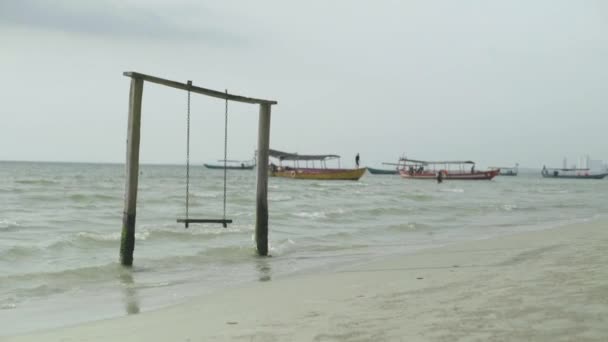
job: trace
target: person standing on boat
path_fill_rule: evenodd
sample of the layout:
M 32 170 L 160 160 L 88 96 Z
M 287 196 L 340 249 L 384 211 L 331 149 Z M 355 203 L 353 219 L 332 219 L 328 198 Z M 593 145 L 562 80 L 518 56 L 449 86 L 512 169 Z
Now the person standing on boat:
M 359 153 L 357 153 L 355 159 L 356 167 L 359 168 L 360 157 Z

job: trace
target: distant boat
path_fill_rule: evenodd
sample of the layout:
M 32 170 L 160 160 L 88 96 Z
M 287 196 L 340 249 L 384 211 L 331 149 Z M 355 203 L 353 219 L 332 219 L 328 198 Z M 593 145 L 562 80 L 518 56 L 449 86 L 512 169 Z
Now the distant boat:
M 226 165 L 224 165 L 224 160 L 218 160 L 219 164 L 209 164 L 205 163 L 203 164 L 206 168 L 211 169 L 219 169 L 223 170 L 225 168 L 229 170 L 253 170 L 255 166 L 255 160 L 251 161 L 226 160 Z
M 608 173 L 597 173 L 595 174 L 591 173 L 589 169 L 581 168 L 549 168 L 543 167 L 541 174 L 543 178 L 550 178 L 573 179 L 602 179 L 608 176 Z
M 425 161 L 401 158 L 399 163 L 400 177 L 408 179 L 429 179 L 436 180 L 441 172 L 443 180 L 491 180 L 501 171 L 496 169 L 492 170 L 480 171 L 475 171 L 475 163 L 472 161 Z
M 386 170 L 388 169 L 379 169 L 368 167 L 367 166 L 367 170 L 372 174 L 383 175 L 395 175 L 399 174 L 399 173 L 398 169 Z
M 517 176 L 518 174 L 518 168 L 519 164 L 516 164 L 515 167 L 490 167 L 490 169 L 500 170 L 499 171 L 499 176 Z
M 302 155 L 295 153 L 288 153 L 270 149 L 269 156 L 275 158 L 279 161 L 279 165 L 271 163 L 269 172 L 271 176 L 298 179 L 331 180 L 357 180 L 365 173 L 366 168 L 347 169 L 339 168 L 327 168 L 325 161 L 335 159 L 339 161 L 340 156 L 336 155 Z M 292 166 L 284 166 L 282 162 L 287 161 L 292 162 Z M 319 164 L 317 168 L 315 162 Z M 309 163 L 313 165 L 309 168 Z

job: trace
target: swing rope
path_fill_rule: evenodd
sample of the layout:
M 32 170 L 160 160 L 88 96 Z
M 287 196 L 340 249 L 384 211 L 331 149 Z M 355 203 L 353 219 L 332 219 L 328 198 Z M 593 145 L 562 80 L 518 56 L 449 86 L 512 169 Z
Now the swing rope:
M 189 219 L 189 194 L 190 172 L 190 137 L 191 115 L 191 91 L 192 81 L 188 81 L 187 98 L 187 121 L 186 144 L 186 199 L 185 218 L 178 218 L 177 222 L 185 224 L 185 228 L 188 228 L 190 223 L 221 223 L 224 228 L 227 228 L 227 223 L 232 223 L 232 219 L 226 219 L 227 177 L 227 134 L 228 112 L 228 100 L 226 97 L 225 108 L 225 122 L 224 155 L 224 168 L 223 201 L 223 215 L 222 219 Z M 228 94 L 227 89 L 225 94 Z
M 228 99 L 226 95 L 225 104 L 225 119 L 224 152 L 224 168 L 223 201 L 223 219 L 226 220 L 226 210 L 227 176 L 227 148 L 228 136 L 227 138 L 228 130 Z M 227 228 L 226 223 L 223 223 L 223 228 Z M 227 96 L 228 94 L 227 88 L 225 92 Z
M 186 217 L 185 228 L 188 228 L 189 224 L 188 222 L 189 218 L 189 183 L 190 173 L 189 175 L 190 167 L 190 123 L 191 101 L 191 93 L 190 88 L 192 84 L 192 81 L 188 81 L 187 102 L 187 131 L 186 162 L 186 210 L 185 215 Z

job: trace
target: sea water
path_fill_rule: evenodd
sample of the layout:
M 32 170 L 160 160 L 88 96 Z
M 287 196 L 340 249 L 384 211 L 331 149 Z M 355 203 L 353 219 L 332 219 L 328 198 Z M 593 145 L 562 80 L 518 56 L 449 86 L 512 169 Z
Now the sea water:
M 124 198 L 124 165 L 15 162 L 0 162 L 0 336 L 137 313 L 186 301 L 194 296 L 249 282 L 268 281 L 295 274 L 333 270 L 345 264 L 396 254 L 404 254 L 465 240 L 483 239 L 530 230 L 548 229 L 561 224 L 597 218 L 608 209 L 608 180 L 542 179 L 539 173 L 520 174 L 516 177 L 498 177 L 491 181 L 444 181 L 404 180 L 397 176 L 367 174 L 359 181 L 323 181 L 270 178 L 268 192 L 269 208 L 270 258 L 256 257 L 254 238 L 256 171 L 227 171 L 226 217 L 235 220 L 226 230 L 219 225 L 192 225 L 187 229 L 175 220 L 185 215 L 185 170 L 183 166 L 142 165 L 140 169 L 134 261 L 133 269 L 121 267 L 118 262 Z M 209 170 L 197 165 L 191 169 L 190 218 L 223 218 L 223 170 Z

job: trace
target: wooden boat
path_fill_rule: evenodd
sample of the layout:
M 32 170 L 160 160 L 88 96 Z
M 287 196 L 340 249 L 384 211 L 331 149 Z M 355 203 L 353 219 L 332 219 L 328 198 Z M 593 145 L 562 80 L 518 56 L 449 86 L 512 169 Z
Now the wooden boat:
M 340 156 L 336 155 L 302 155 L 295 153 L 288 153 L 271 149 L 268 156 L 278 160 L 279 165 L 271 163 L 269 171 L 270 176 L 297 179 L 332 180 L 358 180 L 365 173 L 366 168 L 347 169 L 339 168 L 327 168 L 326 163 L 327 160 L 339 160 Z M 292 162 L 292 166 L 283 166 L 283 161 L 288 161 Z M 314 163 L 318 163 L 319 167 Z
M 255 166 L 255 161 L 249 161 L 227 160 L 226 165 L 224 165 L 224 160 L 218 160 L 219 164 L 209 164 L 205 163 L 203 164 L 206 168 L 211 169 L 218 169 L 222 170 L 225 168 L 229 170 L 253 170 Z
M 594 174 L 590 172 L 590 169 L 580 168 L 549 168 L 543 167 L 541 174 L 543 178 L 550 178 L 573 179 L 602 179 L 608 176 L 608 173 L 598 173 Z
M 436 180 L 441 172 L 442 174 L 442 180 L 492 180 L 500 171 L 499 169 L 480 171 L 475 171 L 475 163 L 472 161 L 425 161 L 401 158 L 399 163 L 400 165 L 399 170 L 401 178 L 412 179 L 425 179 Z M 470 170 L 465 170 L 470 166 Z
M 490 169 L 494 169 L 499 170 L 499 176 L 517 176 L 518 174 L 518 165 L 520 164 L 516 164 L 515 167 L 490 167 Z
M 386 175 L 390 174 L 391 175 L 395 175 L 399 174 L 399 170 L 397 169 L 388 170 L 386 169 L 379 169 L 368 167 L 367 166 L 367 170 L 372 174 L 382 175 Z

